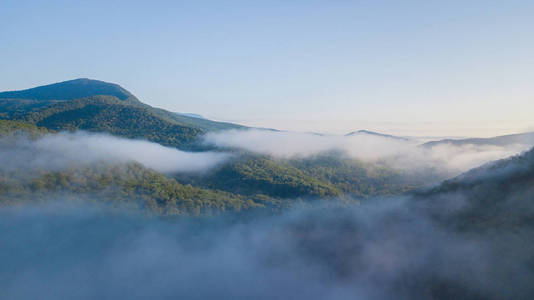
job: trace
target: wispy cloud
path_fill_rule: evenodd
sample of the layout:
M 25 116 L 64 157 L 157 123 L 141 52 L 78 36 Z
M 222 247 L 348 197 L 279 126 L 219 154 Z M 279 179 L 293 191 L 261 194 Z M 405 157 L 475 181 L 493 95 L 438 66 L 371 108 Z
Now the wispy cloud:
M 108 135 L 79 132 L 69 133 L 63 133 L 46 135 L 36 140 L 25 138 L 6 138 L 0 139 L 0 168 L 5 170 L 30 169 L 36 168 L 58 170 L 71 166 L 92 164 L 97 162 L 120 163 L 134 161 L 160 172 L 168 173 L 179 172 L 201 172 L 209 169 L 226 160 L 229 155 L 224 153 L 212 152 L 195 153 L 182 151 L 147 141 L 119 138 Z
M 357 134 L 348 136 L 334 135 L 321 135 L 309 133 L 286 132 L 252 129 L 254 130 L 232 130 L 214 133 L 210 133 L 205 136 L 205 143 L 222 147 L 243 149 L 249 151 L 285 159 L 309 157 L 330 151 L 340 151 L 355 159 L 368 162 L 379 162 L 388 164 L 394 167 L 410 170 L 425 168 L 437 168 L 450 173 L 459 173 L 493 160 L 504 158 L 528 149 L 529 145 L 511 145 L 501 146 L 479 145 L 440 145 L 430 148 L 421 147 L 416 140 L 402 140 L 368 134 Z

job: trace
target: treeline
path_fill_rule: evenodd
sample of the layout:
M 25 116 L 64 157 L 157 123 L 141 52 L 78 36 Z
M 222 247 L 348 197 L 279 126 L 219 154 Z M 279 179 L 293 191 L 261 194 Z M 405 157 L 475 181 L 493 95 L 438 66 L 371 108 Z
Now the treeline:
M 450 179 L 431 189 L 417 193 L 415 199 L 417 204 L 422 206 L 431 211 L 436 218 L 451 226 L 455 226 L 463 230 L 467 228 L 471 229 L 486 230 L 498 228 L 520 228 L 525 225 L 534 226 L 534 148 L 526 153 L 494 162 L 472 170 L 456 178 Z
M 46 101 L 15 99 L 0 99 L 0 108 L 5 108 L 5 112 L 0 114 L 0 118 L 18 120 L 57 131 L 66 130 L 70 131 L 83 130 L 94 132 L 104 132 L 127 138 L 141 138 L 164 145 L 189 150 L 201 150 L 205 148 L 197 142 L 199 137 L 209 131 L 216 130 L 242 128 L 242 126 L 231 124 L 184 116 L 149 106 L 140 102 L 124 101 L 112 96 L 99 95 L 67 101 Z
M 258 208 L 276 210 L 285 205 L 282 201 L 260 194 L 250 195 L 245 196 L 223 191 L 202 188 L 180 183 L 174 179 L 147 168 L 138 163 L 118 164 L 97 163 L 91 166 L 73 168 L 61 171 L 35 170 L 23 170 L 9 171 L 0 169 L 0 205 L 12 205 L 63 200 L 70 201 L 88 200 L 113 206 L 128 207 L 142 210 L 152 214 L 165 216 L 184 215 L 201 215 L 243 211 Z M 41 127 L 20 121 L 0 120 L 0 137 L 31 138 L 37 138 L 45 134 L 53 132 Z M 8 156 L 0 159 L 10 159 Z
M 165 216 L 188 215 L 206 215 L 227 212 L 237 212 L 256 208 L 279 209 L 283 204 L 279 201 L 264 195 L 244 196 L 217 190 L 209 190 L 182 184 L 175 180 L 135 163 L 118 165 L 98 164 L 90 167 L 51 172 L 45 170 L 26 174 L 22 171 L 0 173 L 0 202 L 4 205 L 12 205 L 34 203 L 42 203 L 50 201 L 73 201 L 86 200 L 114 206 L 127 207 L 143 210 L 152 214 Z
M 341 153 L 328 153 L 323 155 L 318 155 L 314 157 L 305 159 L 295 159 L 287 161 L 290 165 L 302 171 L 309 176 L 323 182 L 326 182 L 340 190 L 344 194 L 350 194 L 354 196 L 361 197 L 393 195 L 402 194 L 420 187 L 423 183 L 415 174 L 410 174 L 376 163 L 368 163 L 360 161 L 347 157 Z
M 163 145 L 187 149 L 189 145 L 205 132 L 203 129 L 182 125 L 162 119 L 153 113 L 147 108 L 122 101 L 110 96 L 95 96 L 87 98 L 79 99 L 66 102 L 62 102 L 40 110 L 30 112 L 21 118 L 25 121 L 57 131 L 66 130 L 70 131 L 83 130 L 94 132 L 104 132 L 127 138 L 143 138 Z
M 44 134 L 54 132 L 48 130 L 48 129 L 24 122 L 19 121 L 5 120 L 0 120 L 0 137 L 23 135 L 32 137 L 36 137 Z
M 248 154 L 241 154 L 240 158 L 223 165 L 204 176 L 193 176 L 175 175 L 180 182 L 187 182 L 196 186 L 224 190 L 246 195 L 252 195 L 259 192 L 276 198 L 315 197 L 338 197 L 344 195 L 359 198 L 382 195 L 396 195 L 410 191 L 420 186 L 415 178 L 406 180 L 406 175 L 387 167 L 360 162 L 340 156 L 328 154 L 306 159 L 276 159 L 264 156 Z
M 335 155 L 326 155 L 308 159 L 292 160 L 281 160 L 259 155 L 239 153 L 236 158 L 203 175 L 181 174 L 171 178 L 136 164 L 126 167 L 111 166 L 77 169 L 61 172 L 50 172 L 40 171 L 30 182 L 13 178 L 24 178 L 25 170 L 20 170 L 19 174 L 3 174 L 0 182 L 3 203 L 26 202 L 32 199 L 38 201 L 62 193 L 68 197 L 75 195 L 98 195 L 98 199 L 117 204 L 136 204 L 150 212 L 163 215 L 200 214 L 208 214 L 216 212 L 245 210 L 253 208 L 268 208 L 274 211 L 303 201 L 310 201 L 321 198 L 340 198 L 346 196 L 359 199 L 371 196 L 397 194 L 413 189 L 415 186 L 398 181 L 400 174 L 392 170 L 377 166 L 372 166 Z M 0 131 L 7 135 L 12 135 L 16 132 L 25 132 L 37 136 L 51 132 L 47 129 L 25 122 L 1 120 Z M 45 110 L 44 114 L 32 115 L 37 124 L 49 119 Z M 87 102 L 80 103 L 75 99 L 70 105 L 88 108 Z M 55 111 L 51 116 L 57 116 L 59 112 Z M 98 126 L 105 126 L 105 122 Z

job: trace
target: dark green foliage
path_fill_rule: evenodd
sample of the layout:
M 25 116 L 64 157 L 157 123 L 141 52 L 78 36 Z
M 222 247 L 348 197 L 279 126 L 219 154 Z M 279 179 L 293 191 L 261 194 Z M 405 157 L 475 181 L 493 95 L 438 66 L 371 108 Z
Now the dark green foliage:
M 9 91 L 0 93 L 0 98 L 11 99 L 24 99 L 45 101 L 50 100 L 68 100 L 99 95 L 110 95 L 122 100 L 126 100 L 137 101 L 137 99 L 130 93 L 118 85 L 101 81 L 82 78 L 81 79 L 77 79 L 33 88 L 19 91 Z
M 204 177 L 186 177 L 177 175 L 178 180 L 208 188 L 214 188 L 248 195 L 259 192 L 273 197 L 282 198 L 307 197 L 315 198 L 347 195 L 358 198 L 382 195 L 398 195 L 415 189 L 423 185 L 417 179 L 387 167 L 374 164 L 363 163 L 343 156 L 339 154 L 328 154 L 305 159 L 280 160 L 271 157 L 243 154 L 240 158 L 225 164 Z
M 437 218 L 441 218 L 444 222 L 458 227 L 485 230 L 493 228 L 517 228 L 524 225 L 534 226 L 534 149 L 526 153 L 508 159 L 504 159 L 472 170 L 458 177 L 444 182 L 440 185 L 432 189 L 418 193 L 417 197 L 420 203 L 431 209 Z
M 400 194 L 412 190 L 421 185 L 415 179 L 406 174 L 388 167 L 375 163 L 367 163 L 348 158 L 339 153 L 331 153 L 307 159 L 298 159 L 289 161 L 290 164 L 312 177 L 323 182 L 327 182 L 339 189 L 344 193 L 348 193 L 355 196 L 364 197 L 382 195 L 389 195 Z
M 382 195 L 395 195 L 408 192 L 422 185 L 412 177 L 405 178 L 403 174 L 390 168 L 360 162 L 338 155 L 325 155 L 307 159 L 283 160 L 262 156 L 255 156 L 250 154 L 223 165 L 205 177 L 187 177 L 176 175 L 180 180 L 196 185 L 208 188 L 213 188 L 245 194 L 253 194 L 258 192 L 279 198 L 306 197 L 334 197 L 344 195 L 349 195 L 356 198 Z
M 206 187 L 219 189 L 247 195 L 259 193 L 279 198 L 314 197 L 328 197 L 341 196 L 343 191 L 329 183 L 317 179 L 296 168 L 287 162 L 266 157 L 249 155 L 226 164 L 214 171 L 209 175 L 205 177 L 193 178 L 181 178 L 184 180 L 189 180 L 192 184 Z
M 86 168 L 80 168 L 58 172 L 42 171 L 29 176 L 22 171 L 14 173 L 0 173 L 0 203 L 7 205 L 26 203 L 39 203 L 47 201 L 64 200 L 79 201 L 85 197 L 91 201 L 96 201 L 103 204 L 141 209 L 150 213 L 160 215 L 201 215 L 222 213 L 226 211 L 234 212 L 256 208 L 266 208 L 275 209 L 282 204 L 264 195 L 243 196 L 216 190 L 209 190 L 181 184 L 175 180 L 143 167 L 139 164 L 131 164 L 114 166 L 99 164 Z
M 24 99 L 0 99 L 0 118 L 5 119 L 22 119 L 30 112 L 34 112 L 53 105 L 63 101 L 59 101 L 54 100 L 48 101 L 30 100 Z
M 96 96 L 94 97 L 74 100 L 57 104 L 37 112 L 30 113 L 25 118 L 29 121 L 41 126 L 55 130 L 85 130 L 95 132 L 104 132 L 123 137 L 145 139 L 165 145 L 184 148 L 198 138 L 204 131 L 198 128 L 183 125 L 167 121 L 157 116 L 147 109 L 139 106 L 119 103 L 116 98 L 108 96 Z
M 34 137 L 50 132 L 46 128 L 38 127 L 36 125 L 23 122 L 19 121 L 4 120 L 0 120 L 0 137 L 10 136 L 23 135 L 28 135 Z

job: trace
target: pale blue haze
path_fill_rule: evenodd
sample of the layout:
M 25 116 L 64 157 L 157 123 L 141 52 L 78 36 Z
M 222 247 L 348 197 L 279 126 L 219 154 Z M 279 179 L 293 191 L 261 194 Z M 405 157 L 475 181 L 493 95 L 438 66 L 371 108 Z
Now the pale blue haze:
M 363 128 L 398 134 L 427 135 L 454 135 L 463 134 L 490 135 L 534 129 L 534 1 L 177 1 L 39 1 L 3 0 L 0 5 L 0 90 L 14 90 L 81 77 L 85 77 L 119 83 L 147 103 L 175 111 L 197 113 L 218 119 L 283 129 L 346 132 Z

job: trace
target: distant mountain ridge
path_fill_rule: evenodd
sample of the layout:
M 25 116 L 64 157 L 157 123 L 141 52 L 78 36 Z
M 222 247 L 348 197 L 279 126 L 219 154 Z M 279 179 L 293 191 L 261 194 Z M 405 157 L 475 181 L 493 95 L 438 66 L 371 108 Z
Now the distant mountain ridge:
M 357 130 L 359 131 L 354 131 L 347 134 L 345 135 L 348 136 L 353 136 L 363 134 L 375 136 L 392 139 L 408 141 L 410 139 L 409 138 L 397 136 L 386 134 L 384 134 L 372 131 L 366 130 Z
M 445 139 L 437 141 L 433 141 L 425 143 L 421 146 L 428 147 L 433 147 L 438 145 L 442 145 L 446 144 L 459 146 L 460 145 L 466 145 L 470 144 L 477 145 L 486 145 L 503 146 L 515 144 L 530 145 L 534 145 L 534 132 L 526 132 L 528 133 L 523 133 L 506 135 L 488 138 L 478 138 L 456 139 Z

